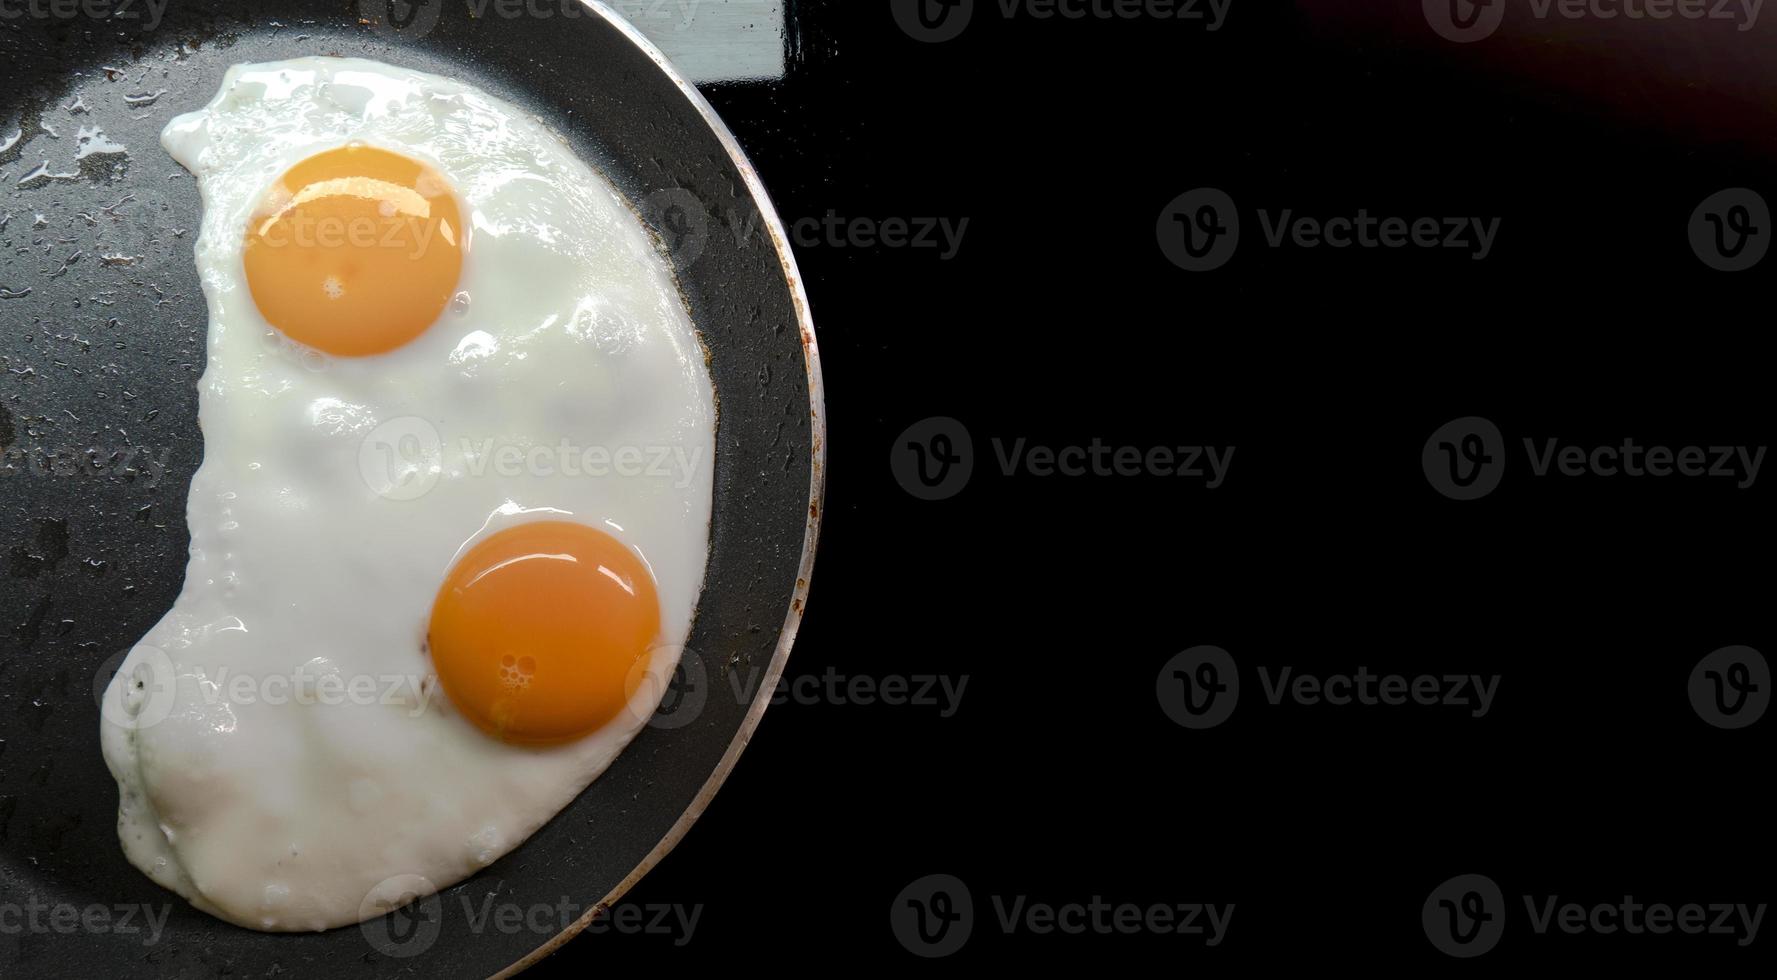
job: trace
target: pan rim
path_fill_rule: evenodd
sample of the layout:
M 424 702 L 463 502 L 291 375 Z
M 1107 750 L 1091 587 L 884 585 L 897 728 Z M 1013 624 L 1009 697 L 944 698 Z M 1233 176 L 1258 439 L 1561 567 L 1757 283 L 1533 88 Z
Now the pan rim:
M 750 159 L 712 105 L 641 31 L 602 0 L 578 1 L 628 39 L 671 80 L 724 148 L 741 177 L 769 235 L 791 293 L 807 368 L 810 419 L 811 463 L 808 513 L 796 579 L 777 644 L 758 690 L 768 691 L 774 688 L 782 674 L 798 631 L 809 591 L 824 502 L 826 439 L 823 379 L 808 296 L 783 223 Z M 587 912 L 489 980 L 512 978 L 551 954 L 588 927 L 594 918 L 607 910 L 675 848 L 714 798 L 749 742 L 772 699 L 756 696 L 719 762 L 684 812 L 638 864 Z

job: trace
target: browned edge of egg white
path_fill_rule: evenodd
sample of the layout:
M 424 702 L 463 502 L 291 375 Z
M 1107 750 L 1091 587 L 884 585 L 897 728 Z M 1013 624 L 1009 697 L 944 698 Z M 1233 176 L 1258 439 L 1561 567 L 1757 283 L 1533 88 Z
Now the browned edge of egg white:
M 759 690 L 771 691 L 780 679 L 798 631 L 809 590 L 824 498 L 826 439 L 823 383 L 817 344 L 805 286 L 792 253 L 782 221 L 757 174 L 736 139 L 702 94 L 674 68 L 657 47 L 630 23 L 599 0 L 580 0 L 581 4 L 611 24 L 643 51 L 673 82 L 702 117 L 729 154 L 762 215 L 791 292 L 807 366 L 811 436 L 810 504 L 796 582 L 775 650 Z M 770 703 L 769 697 L 756 697 L 721 760 L 684 813 L 632 871 L 584 915 L 490 980 L 511 978 L 552 953 L 606 912 L 679 843 L 710 803 L 733 768 Z

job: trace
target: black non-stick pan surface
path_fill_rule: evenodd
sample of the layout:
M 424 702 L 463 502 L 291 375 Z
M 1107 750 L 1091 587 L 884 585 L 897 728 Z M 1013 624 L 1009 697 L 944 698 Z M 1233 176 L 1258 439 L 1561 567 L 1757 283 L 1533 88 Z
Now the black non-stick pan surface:
M 805 300 L 770 204 L 724 128 L 628 26 L 592 5 L 573 17 L 500 17 L 461 0 L 415 5 L 378 0 L 180 1 L 66 7 L 20 0 L 0 22 L 0 436 L 0 916 L 0 976 L 486 976 L 517 967 L 578 929 L 476 928 L 464 912 L 487 905 L 592 909 L 618 895 L 680 837 L 729 769 L 765 705 L 721 682 L 724 670 L 766 668 L 770 691 L 802 610 L 820 501 L 822 438 L 818 365 Z M 194 182 L 158 145 L 167 120 L 209 101 L 230 64 L 306 55 L 360 56 L 462 79 L 537 114 L 623 189 L 670 250 L 709 357 L 719 408 L 711 554 L 686 664 L 658 719 L 570 806 L 509 856 L 431 900 L 367 925 L 314 934 L 259 934 L 198 912 L 127 864 L 115 835 L 117 791 L 100 754 L 98 699 L 118 659 L 175 601 L 187 560 L 186 494 L 203 453 L 195 388 L 205 360 L 206 312 L 191 254 L 201 212 Z M 88 128 L 125 151 L 79 154 Z M 131 907 L 167 917 L 156 941 L 139 915 L 120 921 Z M 66 927 L 67 908 L 103 927 Z

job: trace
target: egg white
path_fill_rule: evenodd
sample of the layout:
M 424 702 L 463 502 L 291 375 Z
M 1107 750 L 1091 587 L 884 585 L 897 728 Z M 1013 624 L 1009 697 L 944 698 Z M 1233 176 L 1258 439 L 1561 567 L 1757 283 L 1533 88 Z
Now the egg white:
M 468 876 L 520 844 L 597 777 L 653 713 L 663 688 L 645 684 L 625 714 L 579 741 L 547 748 L 515 747 L 488 737 L 461 716 L 438 688 L 423 644 L 432 601 L 455 556 L 480 536 L 528 519 L 571 519 L 602 527 L 639 552 L 657 577 L 664 631 L 654 676 L 670 673 L 692 621 L 708 552 L 716 408 L 702 351 L 666 260 L 614 188 L 533 117 L 456 81 L 364 60 L 317 58 L 233 67 L 206 108 L 171 121 L 162 143 L 198 180 L 205 212 L 194 252 L 208 306 L 208 359 L 198 393 L 205 454 L 186 501 L 191 555 L 178 602 L 127 657 L 104 697 L 103 752 L 120 788 L 119 836 L 132 863 L 211 914 L 252 929 L 312 931 L 352 923 Z M 267 325 L 248 292 L 242 261 L 245 222 L 266 189 L 297 160 L 357 140 L 427 161 L 451 182 L 473 231 L 457 302 L 419 339 L 381 356 L 336 359 L 295 344 Z

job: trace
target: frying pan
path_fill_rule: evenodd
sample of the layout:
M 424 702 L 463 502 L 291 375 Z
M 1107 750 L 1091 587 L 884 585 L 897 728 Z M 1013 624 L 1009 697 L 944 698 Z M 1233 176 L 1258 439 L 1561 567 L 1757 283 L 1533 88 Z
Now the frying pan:
M 67 8 L 17 0 L 0 21 L 0 283 L 0 456 L 0 516 L 6 565 L 0 584 L 0 976 L 311 976 L 332 974 L 485 976 L 519 971 L 588 925 L 669 851 L 713 797 L 759 721 L 787 657 L 807 592 L 822 496 L 824 440 L 820 370 L 807 300 L 781 225 L 752 166 L 709 105 L 628 22 L 596 2 L 557 16 L 501 16 L 496 4 L 362 0 L 175 0 Z M 97 699 L 118 659 L 174 602 L 186 563 L 185 495 L 202 454 L 195 383 L 203 369 L 206 311 L 190 250 L 201 218 L 195 184 L 157 145 L 165 121 L 209 101 L 229 64 L 305 55 L 361 56 L 464 80 L 538 115 L 619 186 L 668 249 L 707 352 L 719 404 L 710 559 L 682 670 L 661 711 L 695 702 L 695 712 L 646 728 L 599 779 L 527 842 L 474 877 L 380 921 L 321 933 L 272 935 L 236 928 L 198 911 L 127 864 L 115 835 L 116 788 L 101 759 Z M 546 929 L 473 928 L 462 912 L 491 898 L 502 905 L 586 911 Z M 24 907 L 95 909 L 107 931 L 25 925 Z M 167 915 L 158 943 L 122 928 L 126 906 Z M 721 671 L 764 667 L 764 682 L 737 698 Z

